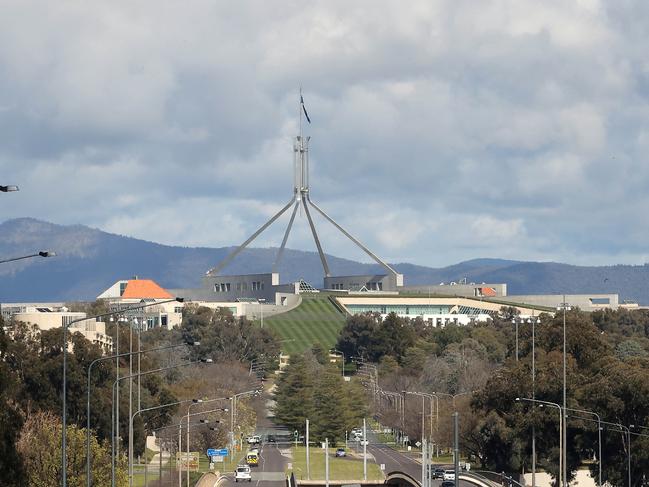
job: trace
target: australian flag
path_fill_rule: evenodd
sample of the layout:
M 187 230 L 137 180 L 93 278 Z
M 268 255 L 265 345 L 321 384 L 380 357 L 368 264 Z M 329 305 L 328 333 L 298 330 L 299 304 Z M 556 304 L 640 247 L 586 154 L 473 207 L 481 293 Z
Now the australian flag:
M 300 100 L 303 111 L 307 121 L 308 121 L 309 125 L 311 122 L 310 118 L 305 107 L 303 98 L 301 94 L 300 95 Z

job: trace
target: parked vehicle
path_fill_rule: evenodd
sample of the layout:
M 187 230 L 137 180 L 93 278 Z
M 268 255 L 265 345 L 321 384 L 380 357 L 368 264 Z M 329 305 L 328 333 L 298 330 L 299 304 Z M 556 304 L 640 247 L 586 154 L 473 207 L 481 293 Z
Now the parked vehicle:
M 257 444 L 261 442 L 261 439 L 259 435 L 252 435 L 247 437 L 247 443 L 250 444 Z
M 344 448 L 338 448 L 336 451 L 335 456 L 338 457 L 346 457 L 346 452 Z
M 455 471 L 453 470 L 445 470 L 443 476 L 443 480 L 446 481 L 455 481 Z
M 251 470 L 249 466 L 247 465 L 240 465 L 236 467 L 235 476 L 235 482 L 238 482 L 239 480 L 251 482 Z
M 441 483 L 441 487 L 455 487 L 455 481 L 445 480 Z

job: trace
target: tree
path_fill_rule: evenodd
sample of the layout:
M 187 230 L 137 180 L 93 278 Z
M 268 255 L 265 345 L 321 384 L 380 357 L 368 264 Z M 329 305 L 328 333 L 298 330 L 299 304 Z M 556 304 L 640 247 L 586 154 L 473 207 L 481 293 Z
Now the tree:
M 378 330 L 380 315 L 376 314 L 357 314 L 349 317 L 340 333 L 336 347 L 344 353 L 346 357 L 352 357 L 357 356 L 367 358 L 374 355 L 374 351 L 375 335 Z
M 14 375 L 5 363 L 8 341 L 4 331 L 4 322 L 0 316 L 0 476 L 5 486 L 10 487 L 25 485 L 22 459 L 16 450 L 15 446 L 22 424 L 22 418 L 15 406 L 14 394 L 16 383 Z
M 279 344 L 275 336 L 268 328 L 260 328 L 250 321 L 244 318 L 236 319 L 229 310 L 221 308 L 215 310 L 210 308 L 193 306 L 186 306 L 180 331 L 185 341 L 200 341 L 200 346 L 190 347 L 190 357 L 194 360 L 207 357 L 211 357 L 215 361 L 224 361 L 228 360 L 247 361 L 264 357 L 273 357 L 279 354 Z
M 313 426 L 314 440 L 323 442 L 326 437 L 334 447 L 339 440 L 344 440 L 344 434 L 347 423 L 347 416 L 346 409 L 348 405 L 344 393 L 342 386 L 343 381 L 337 370 L 332 367 L 325 367 L 323 371 L 319 374 L 316 384 L 313 401 L 314 407 L 314 413 L 311 419 Z
M 16 446 L 25 463 L 25 473 L 29 487 L 50 487 L 61 483 L 61 422 L 53 413 L 40 412 L 32 415 L 26 421 Z M 70 424 L 67 428 L 67 478 L 69 487 L 84 487 L 86 479 L 86 430 Z M 111 454 L 110 447 L 107 442 L 100 445 L 93 434 L 91 440 L 92 472 L 93 486 L 106 487 L 111 486 Z M 124 487 L 129 483 L 123 460 L 116 468 L 116 485 Z
M 289 364 L 284 370 L 277 383 L 277 389 L 275 395 L 276 403 L 274 412 L 277 421 L 290 429 L 305 432 L 305 419 L 313 417 L 314 407 L 314 384 L 316 376 L 316 362 L 309 353 L 306 357 L 301 355 L 292 355 Z

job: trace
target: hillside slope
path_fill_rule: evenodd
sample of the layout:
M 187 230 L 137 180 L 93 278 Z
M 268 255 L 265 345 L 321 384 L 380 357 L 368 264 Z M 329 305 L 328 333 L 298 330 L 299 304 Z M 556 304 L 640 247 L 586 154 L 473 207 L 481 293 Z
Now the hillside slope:
M 0 302 L 43 300 L 91 300 L 116 280 L 139 276 L 154 279 L 166 288 L 197 287 L 206 271 L 223 259 L 232 248 L 194 248 L 169 246 L 108 233 L 81 225 L 63 226 L 28 218 L 21 218 L 0 223 L 0 258 L 14 257 L 46 249 L 57 251 L 57 257 L 49 259 L 32 259 L 0 266 Z M 621 298 L 634 300 L 649 305 L 649 265 L 587 267 L 547 262 L 522 262 L 498 259 L 475 259 L 442 268 L 432 268 L 399 262 L 393 266 L 404 274 L 406 284 L 423 284 L 456 281 L 465 278 L 470 282 L 503 282 L 508 284 L 509 294 L 554 293 L 619 293 Z M 322 285 L 322 269 L 317 253 L 287 249 L 279 269 L 282 282 L 292 282 L 301 278 L 318 286 Z M 227 273 L 269 272 L 277 250 L 273 248 L 254 248 L 243 251 L 226 269 Z M 378 265 L 361 263 L 328 255 L 332 274 L 348 275 L 383 272 Z

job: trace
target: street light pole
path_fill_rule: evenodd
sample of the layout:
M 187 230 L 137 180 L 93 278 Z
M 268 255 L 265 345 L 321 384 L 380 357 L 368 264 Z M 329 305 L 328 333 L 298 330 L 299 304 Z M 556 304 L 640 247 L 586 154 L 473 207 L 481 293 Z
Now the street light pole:
M 52 257 L 56 256 L 56 253 L 52 251 L 40 251 L 36 253 L 23 256 L 0 260 L 0 264 L 26 259 L 37 257 L 44 257 L 42 258 Z
M 563 309 L 563 388 L 562 401 L 564 418 L 563 423 L 562 441 L 564 446 L 563 453 L 563 478 L 564 486 L 567 487 L 568 483 L 567 470 L 567 417 L 565 417 L 567 404 L 567 362 L 566 357 L 567 353 L 566 342 L 566 311 L 568 306 L 565 300 L 565 293 L 560 307 Z
M 80 322 L 109 316 L 120 315 L 127 311 L 144 308 L 153 305 L 150 303 L 148 304 L 135 307 L 130 307 L 120 311 L 104 313 L 93 316 L 76 319 L 67 324 L 63 324 L 63 366 L 62 389 L 62 434 L 61 445 L 62 449 L 61 456 L 62 464 L 61 468 L 62 474 L 62 486 L 67 487 L 67 461 L 66 444 L 67 434 L 66 430 L 67 424 L 67 369 L 67 350 L 68 346 L 67 333 L 68 328 L 74 324 Z M 183 302 L 183 298 L 176 298 L 157 303 L 171 302 L 175 301 L 179 302 Z
M 91 456 L 90 439 L 91 435 L 90 422 L 90 409 L 91 375 L 92 369 L 95 364 L 115 358 L 117 360 L 122 357 L 129 356 L 128 352 L 121 354 L 118 353 L 111 356 L 98 358 L 92 361 L 89 365 L 87 373 L 87 390 L 86 431 L 86 449 L 87 451 L 86 466 L 87 487 L 91 487 Z M 139 353 L 147 353 L 168 350 L 189 345 L 194 346 L 200 345 L 200 342 L 190 342 L 186 343 L 173 345 L 140 351 Z M 117 388 L 117 398 L 119 398 L 119 393 Z M 119 376 L 117 372 L 117 380 Z M 117 420 L 119 418 L 116 413 Z M 118 407 L 118 401 L 116 405 Z
M 564 412 L 559 404 L 551 402 L 528 398 L 522 398 L 518 397 L 514 400 L 519 401 L 524 401 L 544 405 L 555 407 L 559 410 L 559 463 L 558 476 L 559 480 L 558 485 L 561 487 L 562 482 L 563 462 L 563 458 L 565 448 L 563 442 L 563 428 Z M 562 486 L 567 487 L 567 485 Z
M 121 380 L 132 379 L 132 376 L 123 376 L 113 382 L 112 391 L 112 403 L 111 407 L 112 411 L 112 431 L 111 435 L 112 439 L 112 447 L 111 451 L 112 465 L 111 486 L 115 487 L 115 461 L 116 463 L 115 446 L 116 441 L 115 434 L 115 421 L 114 411 L 116 386 Z M 139 375 L 147 375 L 161 372 L 177 368 L 195 365 L 201 363 L 212 363 L 212 359 L 202 359 L 196 361 L 186 362 L 143 372 Z
M 571 408 L 567 408 L 567 411 L 577 412 L 579 413 L 588 414 L 596 417 L 598 426 L 598 487 L 602 487 L 602 443 L 601 436 L 602 428 L 601 426 L 602 422 L 599 414 L 591 411 Z
M 130 430 L 132 427 L 135 417 L 139 414 L 150 411 L 160 409 L 190 402 L 194 403 L 200 401 L 200 399 L 189 399 L 187 400 L 177 401 L 156 406 L 143 409 L 139 409 L 129 418 Z M 128 465 L 129 479 L 129 485 L 132 486 L 133 484 L 133 439 L 129 437 L 129 461 Z
M 190 450 L 189 443 L 190 415 L 191 407 L 194 405 L 203 403 L 202 399 L 198 399 L 193 403 L 188 405 L 187 414 L 186 442 L 186 458 L 187 466 L 186 475 L 187 487 L 189 487 L 190 483 L 189 474 L 189 458 Z
M 514 323 L 515 327 L 515 357 L 517 363 L 519 360 L 519 323 L 517 319 L 513 317 L 512 322 Z

